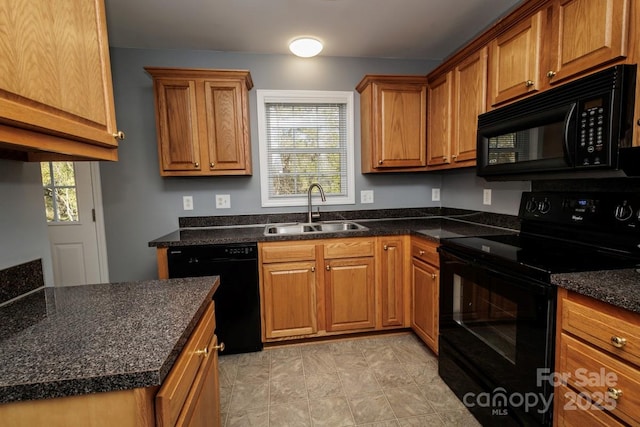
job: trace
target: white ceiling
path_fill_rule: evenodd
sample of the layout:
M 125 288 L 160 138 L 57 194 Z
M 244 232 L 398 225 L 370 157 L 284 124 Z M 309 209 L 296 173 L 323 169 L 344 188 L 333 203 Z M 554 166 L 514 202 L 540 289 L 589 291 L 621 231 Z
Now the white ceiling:
M 516 5 L 521 0 L 105 0 L 110 46 L 118 47 L 188 49 L 276 54 L 288 54 L 287 43 L 299 35 L 311 35 L 321 39 L 326 45 L 321 55 L 331 56 L 418 59 L 440 60 L 450 54 Z

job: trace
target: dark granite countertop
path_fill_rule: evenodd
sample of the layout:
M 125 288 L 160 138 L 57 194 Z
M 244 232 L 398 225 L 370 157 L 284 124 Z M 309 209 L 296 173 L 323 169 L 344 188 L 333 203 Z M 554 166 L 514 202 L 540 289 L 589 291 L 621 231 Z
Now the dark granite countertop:
M 551 275 L 551 282 L 560 287 L 585 295 L 621 308 L 635 312 L 640 314 L 640 292 L 638 292 L 638 286 L 640 283 L 640 272 L 635 269 L 623 269 L 621 270 L 593 271 L 587 272 L 555 274 Z
M 0 308 L 0 403 L 120 390 L 161 385 L 220 283 L 217 276 L 196 278 L 144 281 L 41 289 Z
M 467 236 L 476 236 L 506 234 L 518 232 L 515 228 L 508 228 L 504 226 L 514 227 L 514 223 L 496 225 L 474 222 L 476 218 L 482 219 L 486 217 L 487 213 L 479 213 L 454 216 L 431 216 L 408 218 L 378 219 L 353 219 L 368 229 L 330 233 L 313 233 L 298 235 L 264 235 L 265 224 L 251 224 L 236 226 L 231 225 L 223 226 L 186 227 L 149 242 L 149 246 L 156 247 L 182 246 L 269 241 L 296 240 L 303 240 L 342 237 L 366 237 L 407 234 L 419 236 L 438 242 L 440 238 Z

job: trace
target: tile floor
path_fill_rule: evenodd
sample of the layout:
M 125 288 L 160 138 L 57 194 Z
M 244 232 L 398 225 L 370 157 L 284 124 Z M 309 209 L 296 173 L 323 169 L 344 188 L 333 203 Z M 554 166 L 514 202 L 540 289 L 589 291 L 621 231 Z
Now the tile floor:
M 305 344 L 267 349 L 261 352 L 220 357 L 220 372 L 222 425 L 228 427 L 244 426 L 277 427 L 327 426 L 331 427 L 354 426 L 387 427 L 414 426 L 480 426 L 437 374 L 437 359 L 413 334 L 405 334 L 348 339 L 324 343 Z

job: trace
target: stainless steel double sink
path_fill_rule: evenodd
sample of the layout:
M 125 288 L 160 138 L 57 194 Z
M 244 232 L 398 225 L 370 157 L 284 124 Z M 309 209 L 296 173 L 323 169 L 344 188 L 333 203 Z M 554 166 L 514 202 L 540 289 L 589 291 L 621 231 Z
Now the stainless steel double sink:
M 321 222 L 305 223 L 287 223 L 269 224 L 265 226 L 264 235 L 268 236 L 277 235 L 291 235 L 312 234 L 344 232 L 363 230 L 368 230 L 368 228 L 352 221 L 319 221 Z

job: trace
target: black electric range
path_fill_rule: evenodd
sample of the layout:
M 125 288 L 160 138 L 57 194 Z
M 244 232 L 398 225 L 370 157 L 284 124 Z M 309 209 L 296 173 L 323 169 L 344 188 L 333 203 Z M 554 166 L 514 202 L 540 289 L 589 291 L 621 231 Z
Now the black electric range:
M 554 363 L 556 290 L 550 281 L 550 274 L 632 268 L 640 267 L 640 195 L 633 193 L 605 193 L 529 192 L 522 195 L 519 214 L 521 229 L 519 234 L 476 237 L 460 237 L 441 240 L 440 257 L 439 374 L 455 393 L 483 425 L 518 426 L 551 426 L 554 387 L 540 378 L 541 372 L 553 372 Z M 483 405 L 482 396 L 491 396 L 492 406 Z M 529 397 L 526 404 L 511 397 Z

